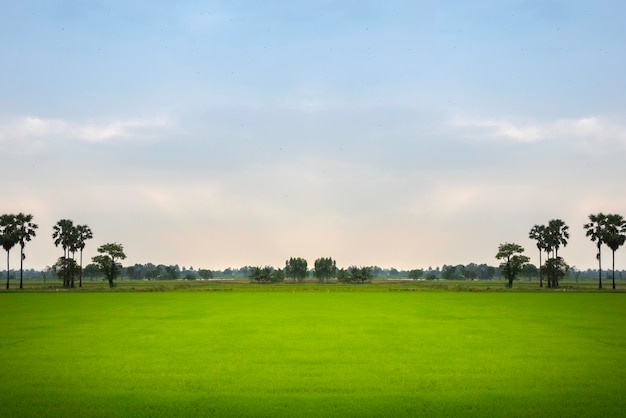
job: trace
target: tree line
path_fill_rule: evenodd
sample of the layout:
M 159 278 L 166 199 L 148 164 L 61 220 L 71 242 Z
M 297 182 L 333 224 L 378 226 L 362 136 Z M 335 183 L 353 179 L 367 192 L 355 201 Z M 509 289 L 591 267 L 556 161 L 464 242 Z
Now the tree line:
M 567 246 L 569 238 L 569 228 L 561 219 L 554 219 L 549 221 L 547 225 L 534 225 L 529 232 L 529 238 L 536 241 L 536 245 L 539 252 L 539 286 L 543 287 L 544 277 L 548 288 L 555 288 L 559 286 L 559 282 L 568 272 L 570 268 L 558 252 L 561 247 Z M 626 241 L 626 221 L 622 215 L 616 214 L 606 214 L 601 213 L 588 215 L 589 222 L 583 225 L 587 237 L 596 244 L 597 251 L 596 256 L 598 263 L 598 287 L 602 290 L 602 278 L 601 249 L 604 244 L 612 250 L 612 288 L 615 289 L 615 253 Z M 499 267 L 508 280 L 508 286 L 512 287 L 513 281 L 524 269 L 530 260 L 527 256 L 523 255 L 524 247 L 514 243 L 500 244 L 496 258 L 503 261 Z M 542 256 L 544 252 L 546 258 L 542 265 Z
M 540 287 L 557 288 L 561 280 L 570 272 L 575 272 L 577 278 L 580 273 L 568 265 L 559 254 L 560 249 L 567 246 L 569 238 L 569 228 L 561 219 L 552 219 L 545 225 L 534 225 L 529 232 L 529 238 L 535 241 L 539 254 L 539 268 L 530 263 L 529 257 L 525 256 L 523 246 L 513 243 L 500 244 L 496 258 L 501 261 L 499 267 L 471 263 L 467 265 L 445 266 L 440 269 L 415 269 L 403 272 L 407 278 L 432 280 L 440 278 L 448 280 L 463 279 L 476 279 L 489 280 L 498 275 L 504 276 L 507 280 L 507 285 L 511 287 L 519 275 L 531 276 L 538 274 Z M 197 278 L 210 279 L 216 275 L 223 277 L 234 275 L 249 277 L 251 281 L 259 283 L 274 283 L 289 280 L 295 283 L 312 276 L 320 282 L 329 282 L 335 280 L 345 283 L 361 283 L 368 282 L 383 273 L 391 277 L 398 277 L 402 273 L 393 268 L 384 270 L 377 266 L 337 268 L 336 261 L 329 257 L 316 258 L 313 268 L 309 268 L 307 261 L 300 257 L 292 257 L 285 262 L 284 268 L 276 268 L 269 266 L 248 266 L 235 270 L 230 268 L 218 273 L 206 269 L 181 271 L 178 266 L 154 265 L 150 263 L 144 265 L 138 264 L 124 268 L 130 279 L 167 279 L 174 280 L 180 278 L 193 279 Z M 114 281 L 121 273 L 123 268 L 120 262 L 126 258 L 122 245 L 117 243 L 104 244 L 97 248 L 98 255 L 92 257 L 92 263 L 83 268 L 83 253 L 87 240 L 93 239 L 93 233 L 87 225 L 76 225 L 70 219 L 61 219 L 53 226 L 52 237 L 54 245 L 62 248 L 63 254 L 50 269 L 63 283 L 63 287 L 73 288 L 77 279 L 78 287 L 82 287 L 83 273 L 92 277 L 99 273 L 107 279 L 110 287 L 114 287 Z M 602 266 L 601 251 L 604 244 L 612 251 L 612 285 L 615 290 L 615 253 L 626 241 L 626 222 L 620 214 L 589 214 L 589 222 L 583 225 L 587 236 L 596 245 L 598 265 L 598 286 L 602 289 Z M 17 244 L 20 248 L 20 288 L 23 288 L 25 245 L 36 236 L 38 225 L 33 222 L 33 214 L 0 214 L 0 244 L 7 253 L 6 288 L 10 287 L 10 252 Z M 47 269 L 41 272 L 44 282 L 48 273 Z M 77 252 L 80 260 L 76 261 Z

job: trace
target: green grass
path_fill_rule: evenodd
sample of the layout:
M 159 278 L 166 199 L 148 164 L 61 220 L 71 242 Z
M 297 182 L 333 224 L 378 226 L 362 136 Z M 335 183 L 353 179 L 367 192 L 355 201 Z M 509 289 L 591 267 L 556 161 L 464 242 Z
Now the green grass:
M 0 368 L 0 415 L 8 416 L 463 416 L 625 416 L 626 295 L 620 293 L 392 292 L 386 287 L 369 286 L 382 291 L 364 291 L 365 287 L 282 287 L 274 291 L 174 292 L 104 292 L 0 293 L 0 352 L 4 356 Z

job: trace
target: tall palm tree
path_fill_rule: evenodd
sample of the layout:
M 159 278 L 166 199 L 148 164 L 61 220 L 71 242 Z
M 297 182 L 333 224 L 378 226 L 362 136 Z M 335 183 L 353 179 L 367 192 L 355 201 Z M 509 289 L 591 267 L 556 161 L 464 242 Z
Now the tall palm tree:
M 626 221 L 620 214 L 608 214 L 606 217 L 606 223 L 604 240 L 607 245 L 612 251 L 612 288 L 615 289 L 615 251 L 626 242 Z
M 90 228 L 86 225 L 77 225 L 76 230 L 78 239 L 77 242 L 77 247 L 80 252 L 80 270 L 79 283 L 79 287 L 82 288 L 82 259 L 83 251 L 85 247 L 85 240 L 93 238 L 93 234 Z
M 64 251 L 63 257 L 68 257 L 68 251 L 72 244 L 72 236 L 74 228 L 73 222 L 68 219 L 60 219 L 53 227 L 53 232 L 52 237 L 54 240 L 55 247 L 61 245 Z
M 53 232 L 52 236 L 55 246 L 62 246 L 64 252 L 63 259 L 69 258 L 69 252 L 73 254 L 78 250 L 77 243 L 78 235 L 75 227 L 72 221 L 68 219 L 60 219 L 53 227 Z M 65 275 L 63 287 L 73 287 L 73 275 Z M 63 271 L 69 272 L 71 270 L 67 269 Z
M 596 242 L 597 248 L 597 253 L 596 257 L 599 263 L 599 289 L 603 288 L 602 287 L 602 280 L 601 257 L 601 247 L 604 241 L 606 222 L 607 215 L 601 213 L 595 214 L 590 214 L 589 217 L 590 222 L 584 225 L 584 227 L 587 231 L 586 232 L 586 236 L 590 238 L 592 242 Z
M 9 289 L 10 279 L 10 256 L 9 258 L 10 251 L 19 241 L 17 232 L 16 230 L 15 215 L 9 214 L 4 214 L 0 216 L 0 243 L 4 249 L 7 253 L 7 276 L 6 289 Z
M 554 250 L 554 257 L 557 258 L 558 256 L 558 251 L 561 245 L 564 247 L 567 246 L 568 241 L 569 237 L 569 228 L 562 220 L 558 219 L 554 219 L 549 221 L 547 228 L 551 243 Z
M 547 248 L 545 243 L 546 237 L 546 225 L 534 225 L 532 229 L 530 230 L 529 235 L 530 239 L 536 240 L 536 245 L 539 251 L 539 271 L 540 287 L 543 287 L 543 283 L 541 269 L 542 264 L 541 257 L 542 251 Z
M 24 213 L 20 213 L 15 216 L 15 223 L 17 235 L 21 250 L 20 263 L 20 289 L 24 288 L 23 287 L 23 260 L 25 259 L 24 250 L 25 243 L 30 241 L 36 234 L 35 230 L 39 227 L 32 222 L 33 217 L 34 216 L 30 214 L 26 215 Z

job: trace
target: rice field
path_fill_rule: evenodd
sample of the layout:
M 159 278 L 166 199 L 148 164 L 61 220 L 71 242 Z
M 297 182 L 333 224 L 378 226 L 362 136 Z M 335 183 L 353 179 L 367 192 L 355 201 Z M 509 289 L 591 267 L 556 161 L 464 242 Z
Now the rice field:
M 622 293 L 414 292 L 368 291 L 323 287 L 312 293 L 299 286 L 284 286 L 274 291 L 82 292 L 0 293 L 0 347 L 2 355 L 0 405 L 1 416 L 394 416 L 625 416 L 626 295 Z

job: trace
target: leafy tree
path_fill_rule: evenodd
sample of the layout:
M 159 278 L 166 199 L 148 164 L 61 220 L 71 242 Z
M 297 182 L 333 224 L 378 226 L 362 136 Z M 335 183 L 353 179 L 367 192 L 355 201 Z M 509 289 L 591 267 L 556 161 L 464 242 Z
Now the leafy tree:
M 7 274 L 6 289 L 9 289 L 10 281 L 10 251 L 19 241 L 19 234 L 16 227 L 15 215 L 7 214 L 0 215 L 0 243 L 7 253 Z
M 76 248 L 80 251 L 80 266 L 79 287 L 83 288 L 82 287 L 82 258 L 86 240 L 93 238 L 93 234 L 90 228 L 86 225 L 77 225 L 75 231 L 76 244 Z
M 251 267 L 249 271 L 249 277 L 251 281 L 259 283 L 268 283 L 271 281 L 272 277 L 273 268 L 269 266 L 263 267 Z
M 100 270 L 108 280 L 110 288 L 114 287 L 114 283 L 113 280 L 119 275 L 121 268 L 121 264 L 117 262 L 126 258 L 122 245 L 115 243 L 108 243 L 99 247 L 97 251 L 100 255 L 92 257 L 92 261 L 98 265 Z
M 338 280 L 343 283 L 362 283 L 371 281 L 373 277 L 373 272 L 371 267 L 362 267 L 352 266 L 347 269 L 340 269 L 337 274 Z
M 308 273 L 307 262 L 305 259 L 299 257 L 294 259 L 293 257 L 286 261 L 285 269 L 284 272 L 286 277 L 299 281 L 303 281 L 307 277 Z
M 15 229 L 20 246 L 20 289 L 23 289 L 23 262 L 25 258 L 24 249 L 25 243 L 30 241 L 36 234 L 37 225 L 32 222 L 33 215 L 29 214 L 20 213 L 14 217 Z
M 548 282 L 548 287 L 553 288 L 558 288 L 559 283 L 562 278 L 568 273 L 569 267 L 564 261 L 562 257 L 555 257 L 547 260 L 541 268 Z
M 541 268 L 542 264 L 541 257 L 542 251 L 547 250 L 547 246 L 546 242 L 547 238 L 546 227 L 545 225 L 534 225 L 529 234 L 529 238 L 536 241 L 536 245 L 539 251 L 539 275 L 540 287 L 543 287 L 543 281 L 540 267 Z
M 584 229 L 586 229 L 586 236 L 589 237 L 592 242 L 596 242 L 597 248 L 597 252 L 596 257 L 598 261 L 599 265 L 599 288 L 602 289 L 602 283 L 601 254 L 601 247 L 604 242 L 607 217 L 606 215 L 601 212 L 597 214 L 589 214 L 589 220 L 590 222 L 584 225 Z
M 497 260 L 504 260 L 500 265 L 501 272 L 503 272 L 508 281 L 508 287 L 512 287 L 513 281 L 522 270 L 524 265 L 529 261 L 529 257 L 522 255 L 525 249 L 521 246 L 513 243 L 506 243 L 504 244 L 500 244 L 498 252 L 496 256 Z
M 336 275 L 337 272 L 336 261 L 329 257 L 327 258 L 322 257 L 317 259 L 314 264 L 314 275 L 320 282 L 329 281 Z
M 608 247 L 612 250 L 612 288 L 615 289 L 615 251 L 625 243 L 626 239 L 626 221 L 620 214 L 607 214 L 604 233 L 604 241 Z
M 167 280 L 176 280 L 180 278 L 180 271 L 178 266 L 170 265 L 171 266 L 166 266 L 165 265 L 163 274 L 164 276 L 163 278 Z
M 213 273 L 211 270 L 205 269 L 200 269 L 198 272 L 199 276 L 203 279 L 207 280 L 213 278 Z
M 442 265 L 441 275 L 442 279 L 447 280 L 455 280 L 459 278 L 458 276 L 457 269 L 455 266 L 451 266 L 445 265 L 443 267 Z
M 46 279 L 48 275 L 52 269 L 50 266 L 46 266 L 45 268 L 41 270 L 41 275 L 43 279 L 45 285 L 46 282 Z
M 90 278 L 90 280 L 92 280 L 100 274 L 100 269 L 98 265 L 94 263 L 91 263 L 84 267 L 84 272 L 83 272 L 85 276 Z
M 539 273 L 540 275 L 539 270 L 534 264 L 529 263 L 524 265 L 522 272 L 523 275 L 528 278 L 529 282 L 530 281 L 532 277 L 537 276 Z
M 70 284 L 79 273 L 79 267 L 77 263 L 71 258 L 63 256 L 59 258 L 53 267 L 53 271 L 57 277 L 63 280 L 63 288 L 69 288 Z
M 421 278 L 424 273 L 424 270 L 422 269 L 414 269 L 408 272 L 410 273 L 408 275 L 409 279 L 418 280 Z
M 276 269 L 274 270 L 273 270 L 270 276 L 270 280 L 272 283 L 283 282 L 285 277 L 285 274 L 283 269 Z

